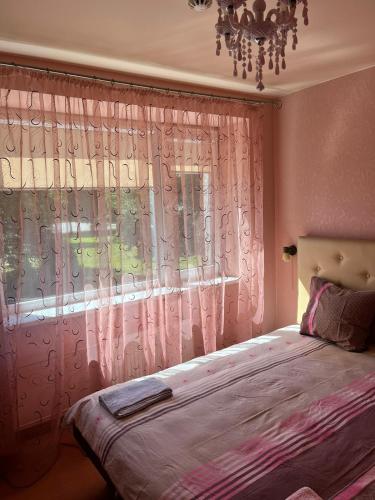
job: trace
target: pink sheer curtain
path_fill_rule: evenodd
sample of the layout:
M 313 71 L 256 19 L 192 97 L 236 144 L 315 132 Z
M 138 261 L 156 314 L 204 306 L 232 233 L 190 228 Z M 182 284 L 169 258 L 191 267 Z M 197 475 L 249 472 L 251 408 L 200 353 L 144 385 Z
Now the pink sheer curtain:
M 62 414 L 73 402 L 97 389 L 156 371 L 260 334 L 263 314 L 262 139 L 262 108 L 216 100 L 192 98 L 139 91 L 25 71 L 2 69 L 0 75 L 0 335 L 0 447 L 2 471 L 14 485 L 27 485 L 42 475 L 56 457 Z

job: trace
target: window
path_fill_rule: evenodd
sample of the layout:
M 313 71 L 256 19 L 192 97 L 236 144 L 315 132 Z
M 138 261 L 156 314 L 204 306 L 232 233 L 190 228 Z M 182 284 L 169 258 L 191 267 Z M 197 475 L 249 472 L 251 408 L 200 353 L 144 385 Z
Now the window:
M 209 245 L 211 232 L 211 226 L 209 222 L 210 218 L 209 214 L 211 209 L 210 202 L 210 198 L 208 192 L 210 175 L 207 173 L 201 173 L 193 172 L 191 173 L 177 173 L 178 208 L 179 216 L 180 270 L 195 268 L 204 265 L 211 265 L 213 262 L 213 248 Z M 202 229 L 202 231 L 196 231 L 197 227 Z
M 109 155 L 101 161 L 84 159 L 77 155 L 74 160 L 74 176 L 71 161 L 60 157 L 56 160 L 50 155 L 46 158 L 41 155 L 32 159 L 12 158 L 11 168 L 2 169 L 4 190 L 0 192 L 0 218 L 4 235 L 4 256 L 2 260 L 2 278 L 6 285 L 6 301 L 8 305 L 19 304 L 26 310 L 36 310 L 56 306 L 56 297 L 64 296 L 62 306 L 97 297 L 98 293 L 119 296 L 144 290 L 146 282 L 153 282 L 154 288 L 166 286 L 163 274 L 163 256 L 158 242 L 161 236 L 168 233 L 163 201 L 154 186 L 162 186 L 160 165 L 143 162 L 141 167 L 136 153 L 125 153 L 117 179 Z M 190 286 L 198 277 L 198 270 L 205 268 L 207 279 L 214 278 L 215 249 L 212 240 L 211 174 L 207 165 L 203 168 L 195 164 L 176 167 L 172 173 L 175 214 L 177 255 L 173 264 L 177 286 Z M 156 132 L 149 130 L 153 151 L 151 155 L 155 162 L 160 161 Z M 103 147 L 109 152 L 113 146 L 107 130 L 100 130 Z M 142 133 L 135 128 L 124 128 L 120 131 L 122 135 Z M 79 144 L 81 125 L 74 130 L 73 142 Z M 176 145 L 173 139 L 163 145 L 173 152 Z M 187 146 L 202 141 L 197 132 L 197 139 L 186 139 Z M 39 128 L 38 123 L 25 123 L 24 128 Z M 64 137 L 69 134 L 60 122 L 58 127 Z M 146 170 L 146 182 L 142 183 L 140 169 Z M 95 141 L 91 145 L 79 146 L 82 151 L 93 148 Z M 56 186 L 56 168 L 60 186 Z M 47 128 L 53 124 L 43 123 Z M 180 136 L 179 145 L 184 143 Z
M 82 189 L 77 197 L 74 191 L 49 189 L 23 190 L 14 191 L 11 198 L 3 191 L 0 195 L 0 218 L 3 227 L 4 239 L 3 277 L 6 282 L 6 300 L 8 304 L 22 303 L 26 306 L 42 308 L 55 305 L 56 282 L 50 279 L 46 282 L 44 276 L 49 277 L 61 272 L 64 276 L 70 296 L 66 296 L 65 304 L 83 299 L 83 292 L 95 291 L 94 283 L 99 288 L 113 288 L 114 295 L 120 295 L 129 291 L 142 288 L 146 279 L 159 279 L 157 247 L 155 242 L 162 219 L 152 190 L 148 188 L 146 201 L 149 209 L 149 226 L 145 227 L 140 214 L 146 210 L 144 201 L 145 193 L 135 188 L 121 188 L 114 191 L 109 189 L 101 190 Z M 186 277 L 200 266 L 211 266 L 213 262 L 213 249 L 209 242 L 211 228 L 209 222 L 210 199 L 208 194 L 209 174 L 189 173 L 177 173 L 176 178 L 179 242 L 179 257 L 177 270 Z M 95 227 L 99 202 L 106 205 L 107 226 L 102 240 Z M 65 269 L 58 269 L 56 257 L 59 251 L 64 253 Z M 148 256 L 144 248 L 145 231 L 149 233 L 151 252 Z M 20 239 L 19 223 L 23 225 L 24 239 Z M 109 261 L 112 271 L 111 277 L 106 277 Z M 197 231 L 193 228 L 201 227 L 203 231 Z M 34 233 L 37 227 L 40 234 Z

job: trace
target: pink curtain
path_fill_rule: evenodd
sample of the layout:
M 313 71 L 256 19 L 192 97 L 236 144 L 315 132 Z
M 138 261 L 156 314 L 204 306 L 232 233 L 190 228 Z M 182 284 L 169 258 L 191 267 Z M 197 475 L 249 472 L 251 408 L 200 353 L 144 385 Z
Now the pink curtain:
M 27 485 L 43 474 L 56 457 L 62 413 L 73 403 L 94 390 L 166 368 L 261 333 L 263 310 L 262 145 L 262 112 L 260 107 L 128 89 L 31 72 L 2 69 L 0 75 L 0 382 L 0 454 L 3 474 L 15 485 Z

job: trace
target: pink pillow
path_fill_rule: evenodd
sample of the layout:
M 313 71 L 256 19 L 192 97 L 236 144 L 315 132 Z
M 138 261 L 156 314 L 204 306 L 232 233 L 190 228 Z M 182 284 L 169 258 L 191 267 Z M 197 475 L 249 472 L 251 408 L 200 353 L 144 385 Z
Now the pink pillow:
M 375 317 L 375 291 L 356 291 L 340 287 L 322 278 L 312 276 L 310 287 L 310 300 L 303 316 L 300 330 L 301 334 L 318 337 L 337 344 L 346 350 L 359 352 L 366 349 L 371 327 Z

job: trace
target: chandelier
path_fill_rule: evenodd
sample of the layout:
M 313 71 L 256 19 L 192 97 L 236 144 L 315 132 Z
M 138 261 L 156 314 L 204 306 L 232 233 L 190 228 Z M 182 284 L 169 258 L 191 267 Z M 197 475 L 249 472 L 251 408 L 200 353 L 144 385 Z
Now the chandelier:
M 220 55 L 223 41 L 229 55 L 233 60 L 233 76 L 237 76 L 242 66 L 242 78 L 246 79 L 248 73 L 253 71 L 253 65 L 255 69 L 255 79 L 257 83 L 257 88 L 260 92 L 265 88 L 263 82 L 263 71 L 268 58 L 268 70 L 274 70 L 275 74 L 279 76 L 280 68 L 286 70 L 285 50 L 287 45 L 289 32 L 291 32 L 292 40 L 292 49 L 295 50 L 298 42 L 297 31 L 297 21 L 296 12 L 298 4 L 303 4 L 302 16 L 304 20 L 304 24 L 308 26 L 308 0 L 277 0 L 275 6 L 266 13 L 267 7 L 265 0 L 254 0 L 252 10 L 247 9 L 246 0 L 217 0 L 218 7 L 218 20 L 216 26 L 216 54 Z M 211 5 L 212 0 L 189 0 L 189 5 L 200 12 Z

